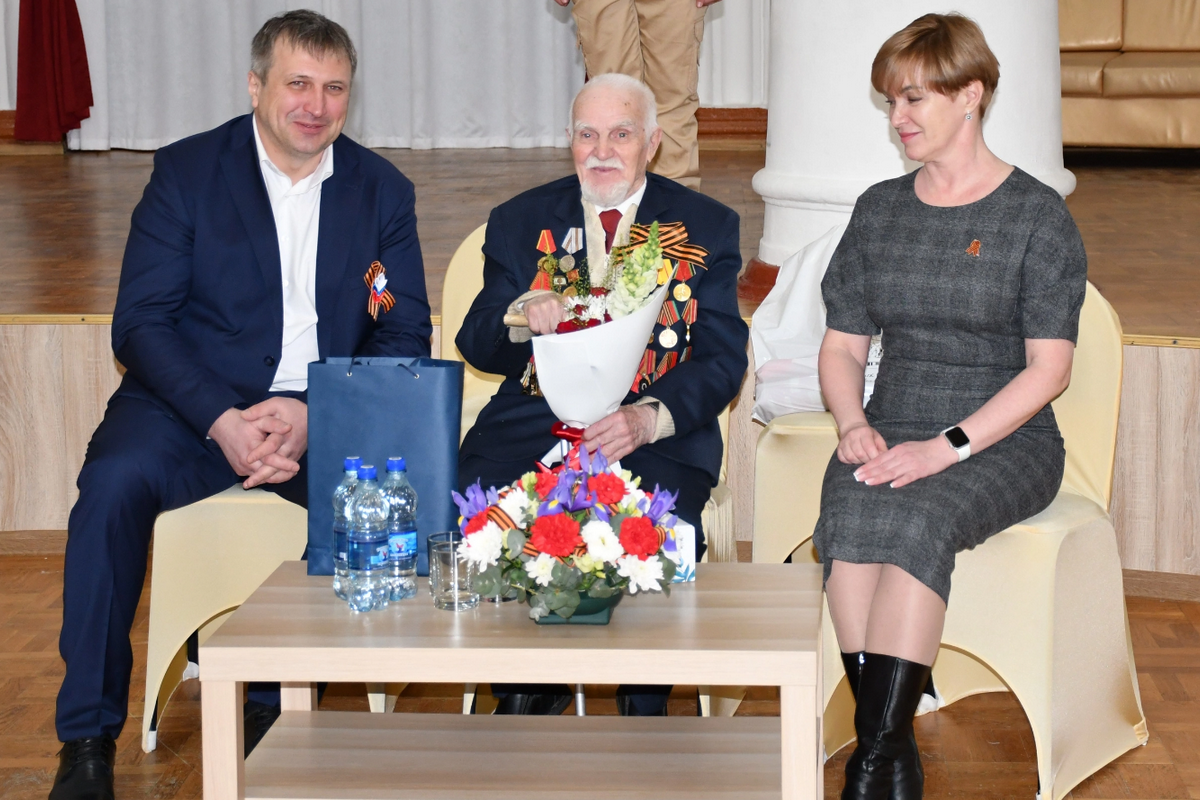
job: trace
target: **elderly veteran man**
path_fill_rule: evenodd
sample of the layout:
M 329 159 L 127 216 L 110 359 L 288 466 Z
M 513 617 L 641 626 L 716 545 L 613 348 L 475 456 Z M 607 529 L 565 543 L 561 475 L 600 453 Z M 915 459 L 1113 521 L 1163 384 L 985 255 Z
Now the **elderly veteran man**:
M 675 513 L 697 527 L 697 558 L 704 548 L 699 516 L 718 478 L 723 451 L 717 416 L 736 395 L 746 367 L 747 328 L 738 311 L 735 283 L 740 264 L 738 214 L 719 203 L 670 180 L 645 172 L 660 142 L 654 96 L 640 81 L 621 74 L 605 74 L 588 81 L 573 102 L 570 131 L 576 174 L 531 190 L 492 210 L 484 246 L 484 286 L 467 315 L 455 342 L 470 365 L 507 378 L 467 434 L 460 449 L 460 484 L 502 485 L 514 481 L 558 442 L 550 428 L 557 419 L 537 389 L 530 335 L 552 333 L 563 318 L 563 297 L 546 288 L 537 265 L 551 239 L 561 267 L 586 258 L 593 284 L 604 276 L 611 246 L 628 240 L 632 226 L 681 225 L 685 235 L 673 257 L 681 260 L 633 385 L 619 410 L 586 428 L 582 442 L 641 477 L 643 484 L 679 491 Z M 571 701 L 567 688 L 492 687 L 502 698 L 500 713 L 560 713 Z M 629 715 L 664 715 L 669 687 L 626 687 L 618 691 L 618 709 Z M 505 313 L 524 313 L 530 328 L 506 328 Z
M 114 353 L 127 371 L 92 439 L 77 483 L 81 494 L 69 517 L 60 651 L 67 667 L 57 703 L 56 730 L 64 745 L 50 800 L 112 799 L 114 742 L 126 720 L 132 660 L 130 632 L 144 580 L 151 532 L 158 513 L 192 503 L 233 486 L 262 486 L 297 504 L 306 505 L 307 364 L 328 355 L 428 355 L 431 330 L 411 185 L 390 163 L 342 135 L 356 60 L 353 44 L 343 28 L 312 11 L 293 11 L 267 21 L 253 40 L 249 90 L 254 112 L 157 151 L 149 183 L 132 216 L 112 327 Z M 248 747 L 277 714 L 268 702 L 250 706 Z

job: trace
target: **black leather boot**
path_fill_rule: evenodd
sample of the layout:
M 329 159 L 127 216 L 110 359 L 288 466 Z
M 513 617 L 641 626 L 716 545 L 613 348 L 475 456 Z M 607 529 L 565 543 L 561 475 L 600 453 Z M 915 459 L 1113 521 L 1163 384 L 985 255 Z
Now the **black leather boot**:
M 64 743 L 59 752 L 59 767 L 49 796 L 49 800 L 114 800 L 113 769 L 115 757 L 115 742 L 109 734 L 78 739 Z
M 855 750 L 846 764 L 846 783 L 841 800 L 886 800 L 892 795 L 897 758 L 912 752 L 912 720 L 930 675 L 930 666 L 880 654 L 864 653 L 861 659 L 855 716 L 855 727 L 858 738 Z M 921 796 L 919 787 L 917 795 L 906 795 L 910 800 Z
M 907 750 L 899 755 L 894 762 L 893 784 L 888 800 L 919 800 L 923 795 L 924 775 L 915 735 L 910 725 Z M 864 652 L 860 651 L 852 653 L 841 652 L 841 656 L 851 692 L 857 703 L 858 690 Z M 936 697 L 931 676 L 921 693 Z

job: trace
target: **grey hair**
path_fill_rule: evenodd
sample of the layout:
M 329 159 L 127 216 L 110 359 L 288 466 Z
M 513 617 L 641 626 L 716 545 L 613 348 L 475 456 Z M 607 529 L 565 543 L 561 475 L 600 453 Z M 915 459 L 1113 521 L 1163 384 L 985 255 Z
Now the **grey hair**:
M 297 48 L 302 48 L 315 58 L 322 58 L 331 53 L 345 58 L 349 62 L 352 78 L 357 68 L 357 54 L 350 36 L 342 26 L 317 12 L 300 8 L 268 19 L 254 36 L 251 47 L 251 71 L 264 83 L 271 64 L 275 42 L 281 38 Z
M 658 126 L 656 99 L 651 89 L 642 81 L 621 73 L 605 73 L 590 77 L 572 101 L 568 129 L 573 135 L 575 128 L 575 108 L 581 97 L 589 91 L 605 88 L 624 91 L 634 94 L 640 101 L 644 111 L 643 121 L 644 135 L 647 140 Z

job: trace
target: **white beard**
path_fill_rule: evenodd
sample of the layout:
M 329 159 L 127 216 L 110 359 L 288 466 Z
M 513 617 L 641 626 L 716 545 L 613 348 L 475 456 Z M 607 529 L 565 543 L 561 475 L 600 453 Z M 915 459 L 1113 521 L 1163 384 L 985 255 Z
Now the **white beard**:
M 593 186 L 588 181 L 581 181 L 581 194 L 583 199 L 600 209 L 616 207 L 632 194 L 632 183 L 626 181 L 611 185 L 603 189 Z

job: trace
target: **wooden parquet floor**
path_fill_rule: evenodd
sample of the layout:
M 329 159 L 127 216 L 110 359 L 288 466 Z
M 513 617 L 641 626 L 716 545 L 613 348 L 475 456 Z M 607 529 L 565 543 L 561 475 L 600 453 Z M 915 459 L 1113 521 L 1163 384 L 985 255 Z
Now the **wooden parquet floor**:
M 55 696 L 63 673 L 56 642 L 61 618 L 62 556 L 0 556 L 0 796 L 7 800 L 45 800 L 56 768 L 57 743 L 53 724 Z M 1072 798 L 1200 798 L 1200 604 L 1127 598 L 1143 703 L 1149 720 L 1150 741 L 1105 768 L 1073 791 Z M 1037 786 L 1034 743 L 1027 721 L 1011 694 L 993 694 L 968 698 L 917 720 L 917 734 L 927 774 L 926 797 L 932 800 L 947 798 L 1033 798 Z M 148 590 L 139 608 L 132 638 L 135 658 L 129 722 L 118 742 L 117 800 L 180 800 L 202 797 L 199 681 L 187 681 L 177 690 L 160 723 L 158 750 L 148 755 L 140 750 L 140 711 L 143 695 L 148 604 Z M 461 708 L 461 685 L 411 685 L 399 699 L 397 711 L 456 714 Z M 320 707 L 367 711 L 362 686 L 337 684 L 328 691 Z M 739 710 L 739 714 L 778 715 L 778 698 L 774 690 L 755 690 Z M 825 764 L 826 798 L 839 797 L 846 754 L 844 750 Z M 695 714 L 694 689 L 679 686 L 671 702 L 671 714 Z M 601 689 L 589 703 L 590 714 L 616 713 L 610 694 Z
M 0 315 L 38 313 L 112 313 L 130 215 L 152 170 L 151 153 L 115 152 L 0 158 Z M 1200 337 L 1200 155 L 1195 151 L 1071 151 L 1067 153 L 1067 166 L 1075 172 L 1079 185 L 1067 202 L 1080 227 L 1089 255 L 1090 276 L 1120 314 L 1126 333 Z M 559 149 L 417 150 L 379 150 L 413 180 L 417 188 L 417 210 L 431 304 L 437 314 L 445 268 L 456 247 L 471 230 L 486 221 L 490 208 L 526 189 L 571 172 L 569 151 Z M 745 261 L 756 254 L 763 227 L 763 203 L 751 187 L 751 177 L 764 164 L 764 151 L 705 150 L 700 157 L 704 191 L 738 211 L 742 218 L 741 250 Z

